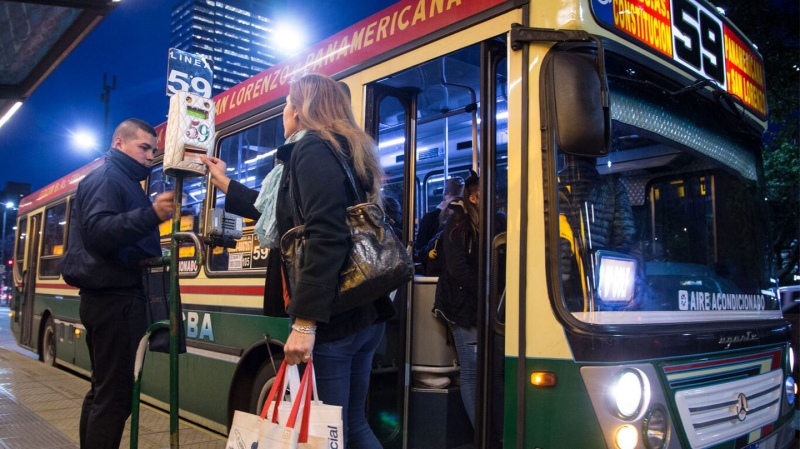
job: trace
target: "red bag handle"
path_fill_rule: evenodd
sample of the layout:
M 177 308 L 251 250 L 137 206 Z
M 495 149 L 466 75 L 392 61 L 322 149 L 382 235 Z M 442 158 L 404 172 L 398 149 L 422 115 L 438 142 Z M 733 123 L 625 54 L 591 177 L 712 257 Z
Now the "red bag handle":
M 270 391 L 265 401 L 260 417 L 265 420 L 270 405 L 274 399 L 275 404 L 274 405 L 272 421 L 277 424 L 279 404 L 280 402 L 277 397 L 279 387 L 282 397 L 285 393 L 285 387 L 286 367 L 287 365 L 284 359 L 280 367 Z

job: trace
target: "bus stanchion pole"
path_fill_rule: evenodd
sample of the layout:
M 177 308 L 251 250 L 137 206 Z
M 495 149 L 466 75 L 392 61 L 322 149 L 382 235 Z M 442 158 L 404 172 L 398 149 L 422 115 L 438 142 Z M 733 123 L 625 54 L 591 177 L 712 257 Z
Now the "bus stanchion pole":
M 139 412 L 140 408 L 141 376 L 145 356 L 147 349 L 147 344 L 152 333 L 161 328 L 168 328 L 170 324 L 167 320 L 154 322 L 150 325 L 141 339 L 136 352 L 134 371 L 134 383 L 131 413 L 130 436 L 130 449 L 138 449 Z
M 178 234 L 182 231 L 180 230 L 183 184 L 183 176 L 179 174 L 175 177 L 174 199 L 170 261 L 169 319 L 170 323 L 169 344 L 170 386 L 170 448 L 179 448 L 179 394 L 178 387 L 179 383 L 178 346 L 178 338 L 179 326 L 178 319 L 182 319 L 178 314 L 178 299 L 180 294 L 179 285 L 179 269 L 178 265 L 179 253 Z

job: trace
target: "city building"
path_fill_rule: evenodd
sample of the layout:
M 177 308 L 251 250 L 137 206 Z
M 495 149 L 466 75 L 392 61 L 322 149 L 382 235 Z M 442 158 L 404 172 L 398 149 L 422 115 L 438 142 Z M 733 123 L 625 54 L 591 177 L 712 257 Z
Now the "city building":
M 273 31 L 274 8 L 284 6 L 283 1 L 251 0 L 182 0 L 173 6 L 172 10 L 170 47 L 196 54 L 211 62 L 213 69 L 213 96 L 274 65 L 281 57 L 270 41 L 270 36 Z

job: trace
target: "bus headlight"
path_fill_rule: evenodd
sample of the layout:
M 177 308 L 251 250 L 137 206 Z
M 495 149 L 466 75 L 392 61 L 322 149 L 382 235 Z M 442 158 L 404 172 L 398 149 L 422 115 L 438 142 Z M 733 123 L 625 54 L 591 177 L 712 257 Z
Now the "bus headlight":
M 793 377 L 787 376 L 785 383 L 785 393 L 787 401 L 789 405 L 793 405 L 796 397 L 796 386 Z
M 630 425 L 624 425 L 618 429 L 615 436 L 615 440 L 616 444 L 619 449 L 634 449 L 637 445 L 638 441 L 638 437 L 636 429 Z
M 666 442 L 669 430 L 667 417 L 663 408 L 656 405 L 649 410 L 643 422 L 642 432 L 645 446 L 649 449 L 662 449 Z
M 633 369 L 626 369 L 618 376 L 612 388 L 612 407 L 621 418 L 628 420 L 635 418 L 645 406 L 649 395 L 649 385 L 644 375 L 639 370 Z

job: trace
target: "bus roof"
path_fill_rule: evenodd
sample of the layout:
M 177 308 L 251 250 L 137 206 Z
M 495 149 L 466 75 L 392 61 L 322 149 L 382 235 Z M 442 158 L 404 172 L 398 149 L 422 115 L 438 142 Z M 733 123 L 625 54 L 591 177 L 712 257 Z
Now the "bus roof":
M 379 12 L 310 47 L 297 55 L 282 61 L 213 98 L 216 104 L 216 124 L 221 125 L 255 109 L 269 104 L 288 95 L 289 84 L 293 77 L 304 72 L 311 71 L 333 76 L 348 69 L 385 55 L 391 51 L 432 33 L 446 31 L 450 26 L 505 3 L 510 9 L 516 2 L 505 0 L 403 0 Z M 158 149 L 164 149 L 166 122 L 156 127 L 159 136 Z
M 87 175 L 96 168 L 103 164 L 106 157 L 102 156 L 83 167 L 38 190 L 27 196 L 23 197 L 20 201 L 18 214 L 22 215 L 42 205 L 74 192 L 77 188 L 79 182 Z

